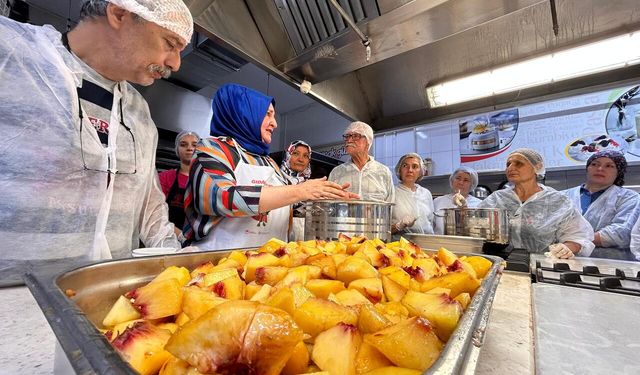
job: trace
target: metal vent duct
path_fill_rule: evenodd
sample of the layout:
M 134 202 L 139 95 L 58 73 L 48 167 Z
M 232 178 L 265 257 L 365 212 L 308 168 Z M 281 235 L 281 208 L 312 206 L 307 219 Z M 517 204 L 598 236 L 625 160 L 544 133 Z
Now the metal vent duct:
M 277 8 L 294 49 L 298 54 L 332 37 L 348 27 L 336 9 L 326 0 L 275 0 Z M 338 0 L 341 6 L 356 23 L 366 20 L 370 20 L 380 15 L 376 0 Z

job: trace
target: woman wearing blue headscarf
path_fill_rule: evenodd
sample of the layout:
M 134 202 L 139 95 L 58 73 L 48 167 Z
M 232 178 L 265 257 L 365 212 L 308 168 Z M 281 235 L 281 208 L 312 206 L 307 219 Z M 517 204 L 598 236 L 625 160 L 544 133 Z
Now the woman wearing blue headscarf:
M 219 250 L 235 248 L 257 247 L 274 237 L 286 241 L 291 212 L 290 205 L 300 201 L 316 199 L 346 199 L 354 196 L 345 191 L 346 187 L 321 179 L 309 180 L 299 185 L 288 185 L 288 181 L 272 158 L 268 156 L 272 135 L 277 127 L 274 98 L 237 84 L 228 84 L 219 88 L 212 102 L 213 113 L 210 130 L 211 137 L 202 140 L 198 145 L 192 162 L 185 200 L 186 223 L 183 231 L 188 244 L 193 244 L 204 250 Z

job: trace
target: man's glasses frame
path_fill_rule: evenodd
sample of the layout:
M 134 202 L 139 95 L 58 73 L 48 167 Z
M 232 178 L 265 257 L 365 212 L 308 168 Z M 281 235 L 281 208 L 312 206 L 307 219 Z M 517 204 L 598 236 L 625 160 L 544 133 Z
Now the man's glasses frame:
M 356 133 L 349 133 L 347 134 L 343 134 L 342 137 L 344 141 L 348 141 L 350 139 L 356 141 L 357 141 L 365 137 L 364 135 Z
M 78 115 L 80 119 L 80 138 L 81 154 L 83 165 L 83 170 L 87 171 L 102 172 L 102 173 L 119 174 L 123 175 L 127 174 L 131 175 L 136 174 L 137 170 L 137 151 L 135 139 L 134 135 L 130 128 L 124 122 L 123 112 L 122 105 L 122 98 L 119 103 L 120 117 L 120 123 L 130 135 L 132 139 L 133 143 L 134 163 L 134 170 L 131 172 L 125 172 L 117 170 L 115 172 L 110 170 L 95 169 L 87 167 L 85 160 L 84 154 L 83 139 L 82 135 L 84 119 L 84 116 L 80 100 L 80 96 L 78 92 L 78 105 L 79 111 Z

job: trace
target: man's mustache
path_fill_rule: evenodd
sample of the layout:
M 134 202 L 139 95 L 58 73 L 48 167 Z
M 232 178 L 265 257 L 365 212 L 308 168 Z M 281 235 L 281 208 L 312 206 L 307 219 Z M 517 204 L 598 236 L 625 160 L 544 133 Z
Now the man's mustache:
M 172 72 L 170 68 L 164 67 L 156 64 L 152 64 L 148 67 L 148 71 L 151 73 L 157 72 L 158 73 L 165 79 L 169 78 Z

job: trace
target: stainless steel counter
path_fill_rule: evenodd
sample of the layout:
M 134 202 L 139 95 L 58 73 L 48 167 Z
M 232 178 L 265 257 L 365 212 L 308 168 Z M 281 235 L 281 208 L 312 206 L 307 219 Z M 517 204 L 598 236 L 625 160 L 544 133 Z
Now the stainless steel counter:
M 640 374 L 640 362 L 638 358 L 640 351 L 640 298 L 631 296 L 549 284 L 536 283 L 532 285 L 533 293 L 533 305 L 536 349 L 535 358 L 536 372 L 541 374 Z
M 531 280 L 529 274 L 504 272 L 497 290 L 493 303 L 483 347 L 480 353 L 476 370 L 476 374 L 486 375 L 513 374 L 525 375 L 534 373 L 532 324 L 531 317 Z

